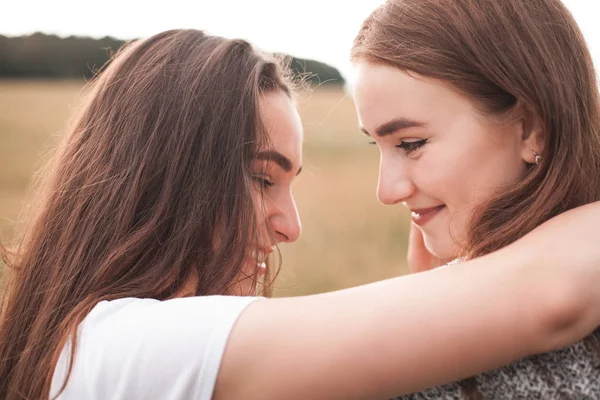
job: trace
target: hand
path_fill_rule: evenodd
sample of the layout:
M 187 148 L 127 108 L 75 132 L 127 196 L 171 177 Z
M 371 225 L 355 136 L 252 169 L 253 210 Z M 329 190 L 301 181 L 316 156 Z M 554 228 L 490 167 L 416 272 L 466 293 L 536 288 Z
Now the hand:
M 410 273 L 414 273 L 421 272 L 432 269 L 440 265 L 442 261 L 429 252 L 425 245 L 421 229 L 413 222 L 411 222 L 408 245 L 407 258 L 408 266 Z
M 446 264 L 453 260 L 443 260 L 431 254 L 425 245 L 421 229 L 413 222 L 411 222 L 408 247 L 407 258 L 408 266 L 410 273 L 414 273 L 426 271 Z

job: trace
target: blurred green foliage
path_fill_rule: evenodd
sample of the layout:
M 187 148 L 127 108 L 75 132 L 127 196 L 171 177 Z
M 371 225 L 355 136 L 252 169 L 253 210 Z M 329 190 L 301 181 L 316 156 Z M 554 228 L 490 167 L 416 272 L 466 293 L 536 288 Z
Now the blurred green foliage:
M 110 59 L 111 55 L 123 45 L 126 41 L 110 37 L 97 38 L 70 36 L 65 38 L 41 33 L 35 33 L 28 36 L 12 37 L 0 36 L 0 78 L 50 78 L 54 79 L 77 78 L 89 79 Z M 338 70 L 326 64 L 317 61 L 290 57 L 289 63 L 294 73 L 307 78 L 312 85 L 334 84 L 343 85 L 344 79 Z

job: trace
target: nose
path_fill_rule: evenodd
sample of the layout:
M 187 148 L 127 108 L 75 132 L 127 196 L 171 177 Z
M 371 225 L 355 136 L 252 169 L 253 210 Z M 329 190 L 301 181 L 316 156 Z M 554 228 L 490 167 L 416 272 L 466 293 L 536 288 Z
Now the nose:
M 274 202 L 271 205 L 271 210 L 268 210 L 269 215 L 268 220 L 270 228 L 276 235 L 277 242 L 284 242 L 288 243 L 295 242 L 301 236 L 301 223 L 298 211 L 294 200 L 291 193 L 284 198 Z
M 393 205 L 402 202 L 411 196 L 415 191 L 415 186 L 411 178 L 408 170 L 401 160 L 397 161 L 386 157 L 382 154 L 380 161 L 379 177 L 378 181 L 377 194 L 378 200 L 385 205 Z

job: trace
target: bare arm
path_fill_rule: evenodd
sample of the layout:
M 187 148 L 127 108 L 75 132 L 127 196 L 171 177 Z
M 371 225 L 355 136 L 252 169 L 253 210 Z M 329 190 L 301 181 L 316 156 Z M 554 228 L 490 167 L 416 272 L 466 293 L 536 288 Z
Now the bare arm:
M 384 398 L 467 377 L 511 362 L 527 355 L 553 350 L 578 340 L 593 331 L 600 321 L 600 294 L 596 289 L 600 280 L 600 246 L 590 243 L 590 238 L 597 237 L 596 227 L 600 225 L 600 204 L 593 204 L 566 213 L 543 225 L 513 245 L 487 256 L 461 264 L 327 294 L 256 302 L 243 313 L 233 330 L 224 356 L 216 387 L 214 399 L 341 399 Z

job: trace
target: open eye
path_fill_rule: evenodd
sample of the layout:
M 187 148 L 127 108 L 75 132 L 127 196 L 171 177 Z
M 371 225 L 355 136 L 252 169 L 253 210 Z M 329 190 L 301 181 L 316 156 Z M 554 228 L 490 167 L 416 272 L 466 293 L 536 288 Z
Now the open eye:
M 410 154 L 417 150 L 426 144 L 428 139 L 421 139 L 423 140 L 407 141 L 402 141 L 399 145 L 395 146 L 402 149 L 408 154 Z

